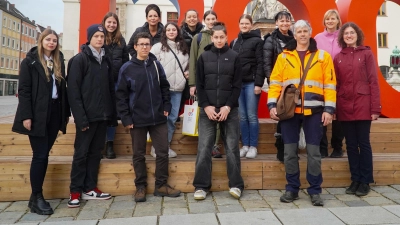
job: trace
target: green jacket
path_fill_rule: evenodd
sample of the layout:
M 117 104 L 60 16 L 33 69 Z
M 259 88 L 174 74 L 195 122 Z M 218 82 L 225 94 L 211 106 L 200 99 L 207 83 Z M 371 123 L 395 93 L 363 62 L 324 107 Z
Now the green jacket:
M 196 76 L 196 69 L 197 61 L 200 56 L 204 51 L 204 48 L 211 43 L 211 30 L 203 30 L 199 33 L 202 33 L 202 35 L 200 43 L 198 45 L 197 39 L 199 34 L 197 34 L 193 37 L 191 45 L 190 53 L 189 72 L 189 83 L 188 81 L 189 86 L 195 86 Z

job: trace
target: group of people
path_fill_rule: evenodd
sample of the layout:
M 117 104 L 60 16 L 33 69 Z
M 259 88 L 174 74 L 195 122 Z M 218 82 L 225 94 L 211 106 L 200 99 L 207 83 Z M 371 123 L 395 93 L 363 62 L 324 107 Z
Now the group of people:
M 262 87 L 266 81 L 270 85 L 267 105 L 272 119 L 278 120 L 276 107 L 283 88 L 288 85 L 299 85 L 304 75 L 304 81 L 293 117 L 279 122 L 277 131 L 281 148 L 278 152 L 278 157 L 285 165 L 287 183 L 285 194 L 279 199 L 283 202 L 291 202 L 298 198 L 299 182 L 298 145 L 300 127 L 304 129 L 308 159 L 307 179 L 310 184 L 308 189 L 313 205 L 320 206 L 324 204 L 320 197 L 322 180 L 321 157 L 325 155 L 320 148 L 327 125 L 333 121 L 341 121 L 346 142 L 352 182 L 346 193 L 366 196 L 369 191 L 369 183 L 373 182 L 372 153 L 369 138 L 371 122 L 379 117 L 380 111 L 379 89 L 374 57 L 369 47 L 363 46 L 363 33 L 355 23 L 347 23 L 342 26 L 337 10 L 329 10 L 323 19 L 326 30 L 312 39 L 311 26 L 304 20 L 296 21 L 291 32 L 292 15 L 284 10 L 275 15 L 277 28 L 262 40 L 260 30 L 252 28 L 252 16 L 244 15 L 239 18 L 239 35 L 228 45 L 228 32 L 223 22 L 218 22 L 216 13 L 211 10 L 204 13 L 203 20 L 205 26 L 200 22 L 198 13 L 194 10 L 187 11 L 182 26 L 170 22 L 164 26 L 160 21 L 160 8 L 153 3 L 146 7 L 146 23 L 135 30 L 127 45 L 121 34 L 118 16 L 111 12 L 106 14 L 101 24 L 94 24 L 87 28 L 87 43 L 81 46 L 81 52 L 69 60 L 66 76 L 63 55 L 59 49 L 59 38 L 53 30 L 47 28 L 40 36 L 37 47 L 32 48 L 21 64 L 19 83 L 19 103 L 12 131 L 28 135 L 33 153 L 30 176 L 32 192 L 28 205 L 33 213 L 49 215 L 54 211 L 44 197 L 42 188 L 48 163 L 48 156 L 59 131 L 66 132 L 66 126 L 72 113 L 76 126 L 76 134 L 71 172 L 70 196 L 68 207 L 80 207 L 80 199 L 110 199 L 111 195 L 98 189 L 97 182 L 102 150 L 106 147 L 105 156 L 111 159 L 116 157 L 113 147 L 117 117 L 132 136 L 133 164 L 135 175 L 135 202 L 146 202 L 147 172 L 145 161 L 147 133 L 152 139 L 151 155 L 156 158 L 154 196 L 177 197 L 182 193 L 167 184 L 169 158 L 178 156 L 170 146 L 186 91 L 192 96 L 197 95 L 200 112 L 198 126 L 199 141 L 193 184 L 195 189 L 194 200 L 204 200 L 211 188 L 212 157 L 221 157 L 218 142 L 222 139 L 226 156 L 229 192 L 235 198 L 241 198 L 244 186 L 241 170 L 240 157 L 255 158 L 257 154 L 259 127 L 257 111 Z M 338 148 L 330 155 L 341 157 L 343 153 L 341 147 L 342 137 Z M 239 138 L 243 144 L 239 148 Z

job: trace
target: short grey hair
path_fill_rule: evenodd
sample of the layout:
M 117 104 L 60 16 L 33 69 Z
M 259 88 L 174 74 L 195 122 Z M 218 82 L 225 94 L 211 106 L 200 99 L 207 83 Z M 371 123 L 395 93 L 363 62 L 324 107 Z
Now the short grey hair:
M 312 33 L 312 29 L 309 23 L 305 20 L 299 20 L 294 24 L 293 29 L 293 33 L 295 33 L 297 29 L 301 28 L 305 28 L 305 27 L 309 30 L 310 36 Z

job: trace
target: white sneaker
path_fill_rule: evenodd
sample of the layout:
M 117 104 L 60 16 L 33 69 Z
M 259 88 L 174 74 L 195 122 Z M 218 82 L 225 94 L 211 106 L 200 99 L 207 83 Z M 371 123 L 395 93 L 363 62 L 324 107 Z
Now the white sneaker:
M 245 157 L 248 151 L 249 151 L 249 147 L 247 146 L 243 146 L 240 150 L 240 157 Z
M 99 200 L 107 200 L 111 198 L 112 197 L 111 195 L 107 193 L 103 193 L 102 191 L 97 188 L 94 188 L 94 189 L 88 192 L 83 192 L 81 198 L 84 200 L 90 200 L 94 199 Z
M 151 147 L 150 155 L 155 158 L 156 158 L 155 148 L 152 146 Z
M 199 189 L 195 191 L 194 195 L 194 199 L 197 200 L 204 200 L 206 198 L 207 192 L 201 189 Z
M 257 155 L 257 148 L 252 146 L 249 148 L 249 150 L 246 155 L 246 158 L 255 158 Z
M 231 195 L 232 196 L 237 199 L 239 199 L 241 196 L 241 190 L 238 188 L 230 188 L 229 192 Z
M 176 152 L 169 148 L 169 152 L 168 155 L 169 153 L 169 158 L 173 158 L 177 157 L 177 156 Z

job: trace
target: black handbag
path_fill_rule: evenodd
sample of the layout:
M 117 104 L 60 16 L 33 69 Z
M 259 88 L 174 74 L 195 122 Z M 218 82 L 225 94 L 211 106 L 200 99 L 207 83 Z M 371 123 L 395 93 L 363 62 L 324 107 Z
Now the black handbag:
M 183 69 L 179 60 L 177 56 L 174 51 L 169 47 L 171 46 L 168 46 L 169 50 L 172 52 L 176 59 L 181 70 L 183 76 L 186 80 L 185 87 L 183 91 L 182 92 L 182 100 L 188 100 L 190 97 L 190 88 L 188 84 L 188 79 L 185 78 L 187 77 L 185 77 Z

